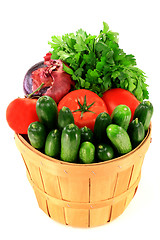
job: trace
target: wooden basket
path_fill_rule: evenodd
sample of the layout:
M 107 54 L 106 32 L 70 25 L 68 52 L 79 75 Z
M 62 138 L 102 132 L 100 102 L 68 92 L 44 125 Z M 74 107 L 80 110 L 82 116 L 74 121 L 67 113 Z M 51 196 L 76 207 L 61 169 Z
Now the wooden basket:
M 151 125 L 146 136 L 140 145 L 129 153 L 121 157 L 105 162 L 90 164 L 76 164 L 64 162 L 47 156 L 36 150 L 19 134 L 15 134 L 15 142 L 23 158 L 26 167 L 28 179 L 33 188 L 40 208 L 51 218 L 63 224 L 78 227 L 93 227 L 104 224 L 111 221 L 120 215 L 121 215 L 132 199 L 136 192 L 141 175 L 141 169 L 144 157 L 148 149 L 151 138 Z

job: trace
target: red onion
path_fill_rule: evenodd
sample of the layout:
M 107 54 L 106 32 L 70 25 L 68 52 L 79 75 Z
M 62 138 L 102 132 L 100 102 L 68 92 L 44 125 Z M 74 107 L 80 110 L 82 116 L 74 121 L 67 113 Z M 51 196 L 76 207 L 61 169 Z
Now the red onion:
M 45 84 L 43 86 L 37 93 L 33 94 L 34 97 L 37 96 L 47 95 L 51 97 L 58 103 L 64 95 L 65 95 L 70 91 L 72 86 L 74 86 L 74 81 L 72 81 L 71 76 L 64 71 L 63 70 L 63 62 L 60 60 L 51 60 L 49 54 L 44 57 L 45 61 L 40 62 L 31 67 L 27 72 L 24 78 L 23 84 L 23 88 L 26 95 L 30 94 L 35 90 L 43 83 Z

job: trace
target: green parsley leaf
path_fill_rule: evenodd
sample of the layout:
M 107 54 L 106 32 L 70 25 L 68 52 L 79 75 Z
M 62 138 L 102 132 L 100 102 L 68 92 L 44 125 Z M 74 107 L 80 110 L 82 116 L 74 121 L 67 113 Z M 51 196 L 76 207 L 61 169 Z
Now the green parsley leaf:
M 107 23 L 105 22 L 103 22 L 103 33 L 107 33 L 109 29 L 109 27 Z
M 67 73 L 71 75 L 73 74 L 73 70 L 72 69 L 68 67 L 63 63 L 63 70 Z
M 144 72 L 137 67 L 135 56 L 131 54 L 126 54 L 123 49 L 120 48 L 118 42 L 118 33 L 110 30 L 107 23 L 103 22 L 103 30 L 100 30 L 99 36 L 88 34 L 82 29 L 77 30 L 76 33 L 68 33 L 61 36 L 52 36 L 51 38 L 52 42 L 48 42 L 52 49 L 52 59 L 60 59 L 66 63 L 69 67 L 63 64 L 63 70 L 70 74 L 72 78 L 75 82 L 75 88 L 77 89 L 84 88 L 89 89 L 94 92 L 101 96 L 103 92 L 107 90 L 107 89 L 120 87 L 126 89 L 135 95 L 139 101 L 142 101 L 149 98 L 148 87 L 146 83 L 146 77 Z

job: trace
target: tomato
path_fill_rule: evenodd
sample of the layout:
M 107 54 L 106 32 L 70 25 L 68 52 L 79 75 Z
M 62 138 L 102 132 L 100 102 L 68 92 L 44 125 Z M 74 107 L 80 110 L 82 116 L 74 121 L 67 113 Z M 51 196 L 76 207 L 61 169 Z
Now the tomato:
M 131 121 L 132 121 L 134 113 L 134 112 L 136 108 L 139 104 L 140 103 L 137 99 L 132 93 L 127 90 L 119 88 L 114 88 L 116 89 L 111 89 L 106 91 L 103 95 L 102 98 L 104 101 L 107 107 L 109 115 L 111 115 L 116 106 L 121 105 L 119 104 L 127 105 L 130 109 L 132 114 L 131 115 Z
M 77 90 L 75 90 L 69 93 L 65 96 L 61 100 L 58 105 L 58 112 L 64 106 L 68 107 L 72 112 L 74 119 L 75 125 L 76 125 L 80 128 L 86 126 L 92 130 L 93 132 L 96 118 L 101 112 L 108 112 L 107 108 L 103 100 L 95 93 L 89 90 L 81 89 Z
M 36 111 L 36 105 L 37 99 L 22 98 L 18 98 L 14 100 L 8 105 L 6 112 L 6 119 L 9 125 L 16 133 L 23 134 L 27 134 L 28 127 L 32 122 L 39 121 Z

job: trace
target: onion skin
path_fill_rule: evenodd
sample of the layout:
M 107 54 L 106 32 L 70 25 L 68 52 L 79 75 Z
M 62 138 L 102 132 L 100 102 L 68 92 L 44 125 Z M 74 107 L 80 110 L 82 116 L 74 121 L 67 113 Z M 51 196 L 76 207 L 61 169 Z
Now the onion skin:
M 61 72 L 56 71 L 52 73 L 53 78 L 55 79 L 54 82 L 53 86 L 52 87 L 47 89 L 45 94 L 44 92 L 43 96 L 44 95 L 47 95 L 53 98 L 57 103 L 70 91 L 71 87 L 71 85 L 73 85 L 71 81 L 70 75 L 63 71 L 63 73 Z
M 31 94 L 33 92 L 32 89 L 32 72 L 40 68 L 46 67 L 46 64 L 45 66 L 44 61 L 40 61 L 42 62 L 39 62 L 32 66 L 27 72 L 24 78 L 23 84 L 23 88 L 25 95 Z M 42 95 L 41 91 L 42 93 L 42 89 L 37 93 L 39 94 L 35 94 L 32 96 L 40 96 Z
M 37 97 L 39 96 L 46 95 L 51 97 L 58 103 L 62 98 L 65 95 L 71 90 L 72 86 L 74 86 L 74 81 L 72 81 L 71 76 L 64 71 L 63 70 L 63 63 L 60 59 L 56 60 L 49 59 L 49 57 L 45 58 L 44 56 L 45 61 L 40 62 L 31 67 L 27 72 L 24 78 L 23 85 L 23 87 L 25 95 L 31 94 L 34 90 L 38 88 L 44 82 L 44 86 L 39 91 L 34 94 L 33 93 L 33 97 Z

